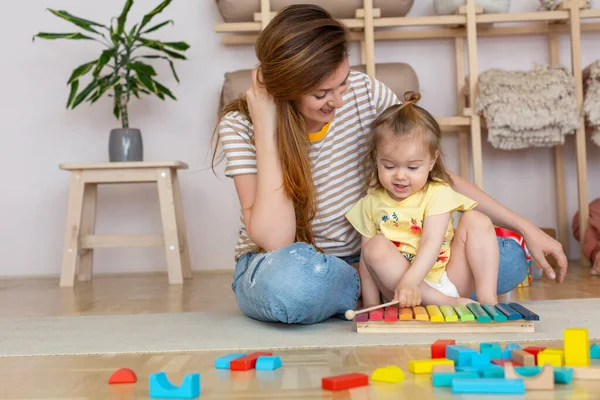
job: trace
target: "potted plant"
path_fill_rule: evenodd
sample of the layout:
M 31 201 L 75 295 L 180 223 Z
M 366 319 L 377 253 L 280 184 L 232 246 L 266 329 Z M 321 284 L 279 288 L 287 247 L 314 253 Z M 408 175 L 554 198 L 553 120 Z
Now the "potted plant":
M 132 94 L 139 99 L 141 94 L 154 95 L 165 101 L 166 97 L 177 100 L 169 89 L 155 79 L 157 74 L 153 66 L 144 61 L 151 60 L 164 60 L 168 63 L 176 81 L 179 82 L 173 60 L 186 60 L 184 53 L 190 46 L 184 42 L 162 42 L 145 36 L 173 22 L 169 20 L 153 25 L 149 25 L 152 19 L 166 8 L 173 0 L 165 0 L 143 17 L 141 21 L 130 28 L 126 27 L 127 17 L 134 1 L 127 0 L 121 13 L 117 18 L 112 18 L 110 24 L 106 25 L 72 15 L 66 11 L 49 9 L 52 14 L 76 25 L 86 32 L 54 33 L 41 32 L 32 37 L 50 40 L 62 39 L 71 40 L 89 40 L 102 44 L 104 48 L 97 59 L 84 63 L 73 70 L 67 82 L 70 88 L 66 109 L 73 109 L 85 101 L 93 104 L 106 94 L 114 99 L 113 115 L 121 122 L 121 128 L 111 130 L 109 141 L 109 161 L 143 161 L 143 145 L 140 129 L 130 128 L 129 121 L 128 106 Z M 82 83 L 83 78 L 88 78 L 88 83 Z

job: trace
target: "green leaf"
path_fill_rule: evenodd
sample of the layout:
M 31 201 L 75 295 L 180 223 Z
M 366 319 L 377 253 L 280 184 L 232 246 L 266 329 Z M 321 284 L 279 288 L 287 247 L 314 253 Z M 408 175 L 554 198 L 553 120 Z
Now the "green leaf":
M 107 29 L 109 28 L 107 26 L 92 21 L 77 17 L 67 12 L 68 11 L 60 10 L 48 9 L 51 13 L 78 26 L 83 29 L 97 34 L 102 34 L 96 30 L 91 27 L 93 26 L 101 27 Z
M 79 86 L 79 82 L 80 81 L 76 80 L 71 83 L 71 87 L 69 97 L 67 103 L 67 109 L 69 108 L 74 98 Z
M 180 51 L 185 51 L 191 47 L 185 42 L 181 41 L 179 42 L 160 42 L 164 45 L 163 46 L 171 48 Z
M 133 4 L 133 0 L 127 0 L 125 5 L 120 15 L 117 20 L 117 26 L 116 30 L 114 34 L 116 36 L 121 36 L 121 35 L 124 31 L 125 25 L 127 18 L 128 13 L 131 8 Z
M 180 83 L 180 81 L 175 69 L 174 64 L 168 57 L 156 55 L 142 55 L 141 58 L 158 59 L 163 59 L 168 61 L 170 65 L 171 70 L 176 81 Z
M 158 82 L 154 80 L 153 81 L 158 90 L 162 93 L 168 96 L 174 100 L 177 100 L 175 96 L 172 94 L 170 90 Z
M 70 84 L 78 79 L 90 71 L 94 65 L 99 61 L 95 60 L 81 65 L 74 70 L 71 75 L 67 83 L 68 84 Z
M 153 93 L 158 94 L 160 93 L 158 89 L 155 85 L 153 80 L 148 76 L 140 73 L 136 70 L 136 76 L 138 81 L 141 85 L 149 90 Z
M 179 53 L 166 49 L 163 43 L 158 41 L 145 39 L 143 38 L 138 39 L 141 41 L 143 45 L 152 49 L 164 52 L 166 54 L 176 59 L 186 60 L 187 58 L 183 55 Z
M 98 76 L 103 68 L 110 60 L 113 56 L 115 52 L 115 51 L 116 50 L 113 48 L 105 50 L 101 53 L 101 55 L 97 61 L 96 68 L 95 68 L 93 73 L 94 77 L 98 77 Z
M 115 96 L 115 98 L 113 110 L 113 114 L 115 115 L 116 119 L 119 119 L 120 115 L 120 109 L 118 100 L 118 96 Z
M 132 62 L 126 65 L 128 67 L 132 69 L 137 72 L 135 73 L 140 73 L 147 76 L 154 76 L 158 74 L 156 72 L 152 66 L 141 62 Z
M 94 38 L 87 36 L 77 32 L 75 33 L 51 33 L 41 32 L 33 36 L 33 41 L 37 37 L 41 39 L 53 40 L 56 39 L 83 40 L 95 40 Z
M 74 100 L 71 106 L 72 110 L 73 109 L 78 106 L 81 102 L 83 102 L 88 95 L 100 84 L 99 80 L 95 79 L 87 86 L 87 87 L 80 92 Z
M 148 24 L 153 17 L 161 12 L 170 4 L 172 0 L 164 0 L 163 2 L 159 4 L 156 8 L 149 13 L 144 16 L 142 20 L 142 22 L 140 26 L 140 30 Z
M 101 82 L 97 90 L 91 98 L 91 104 L 95 103 L 99 99 L 100 99 L 107 90 L 112 88 L 119 84 L 121 77 L 119 76 L 112 76 L 110 75 L 104 78 L 108 78 Z
M 152 32 L 157 30 L 170 23 L 174 25 L 174 21 L 172 20 L 167 20 L 148 29 L 140 33 L 143 34 L 144 34 Z

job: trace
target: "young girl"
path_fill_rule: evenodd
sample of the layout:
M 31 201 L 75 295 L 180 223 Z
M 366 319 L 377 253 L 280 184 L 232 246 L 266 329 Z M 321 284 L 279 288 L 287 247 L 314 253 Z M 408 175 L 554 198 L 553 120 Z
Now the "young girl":
M 474 209 L 478 203 L 452 190 L 452 181 L 443 164 L 440 151 L 442 135 L 439 125 L 427 111 L 415 104 L 421 98 L 417 92 L 405 92 L 405 103 L 390 106 L 374 121 L 372 140 L 367 158 L 368 192 L 345 216 L 362 236 L 362 257 L 359 270 L 364 308 L 381 304 L 380 291 L 384 298 L 398 300 L 400 307 L 412 307 L 420 304 L 451 305 L 473 302 L 468 298 L 476 287 L 477 301 L 487 304 L 497 304 L 496 290 L 499 262 L 499 249 L 493 224 L 488 217 Z M 464 211 L 455 230 L 452 215 L 453 211 Z

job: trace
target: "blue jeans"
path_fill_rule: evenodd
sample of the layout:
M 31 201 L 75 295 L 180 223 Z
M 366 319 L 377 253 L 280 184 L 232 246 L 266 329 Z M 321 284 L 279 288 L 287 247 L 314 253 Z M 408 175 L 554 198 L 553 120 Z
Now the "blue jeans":
M 238 259 L 232 286 L 238 306 L 245 315 L 257 320 L 271 322 L 281 322 L 291 324 L 315 324 L 336 315 L 342 317 L 348 309 L 354 309 L 360 292 L 360 280 L 356 269 L 349 264 L 359 261 L 360 255 L 341 258 L 317 252 L 314 247 L 305 243 L 295 243 L 284 248 L 265 253 L 250 252 L 245 254 Z M 523 249 L 512 239 L 498 238 L 500 250 L 500 260 L 498 286 L 498 294 L 502 294 L 510 291 L 526 278 L 528 267 Z

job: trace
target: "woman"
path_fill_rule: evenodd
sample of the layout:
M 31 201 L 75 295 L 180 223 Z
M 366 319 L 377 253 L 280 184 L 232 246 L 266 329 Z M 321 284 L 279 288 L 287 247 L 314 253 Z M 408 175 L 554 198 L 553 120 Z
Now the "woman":
M 355 268 L 360 259 L 360 236 L 343 216 L 366 192 L 365 180 L 360 171 L 360 161 L 366 150 L 370 124 L 385 108 L 400 101 L 388 87 L 365 74 L 350 70 L 348 60 L 348 31 L 322 8 L 311 5 L 295 5 L 282 9 L 258 37 L 255 53 L 261 65 L 253 72 L 253 82 L 246 95 L 225 107 L 216 129 L 220 140 L 215 143 L 215 155 L 220 141 L 227 161 L 225 175 L 233 178 L 241 206 L 241 225 L 236 251 L 236 269 L 232 285 L 238 305 L 245 314 L 257 320 L 307 324 L 316 323 L 354 308 L 360 293 L 360 282 Z M 473 185 L 452 173 L 455 190 L 479 202 L 478 210 L 488 215 L 495 223 L 509 227 L 524 235 L 532 254 L 551 279 L 556 276 L 544 257 L 550 253 L 557 259 L 560 269 L 558 278 L 561 282 L 568 266 L 561 246 L 531 223 L 511 212 Z M 525 253 L 515 241 L 499 238 L 500 258 L 498 294 L 509 292 L 528 274 Z

